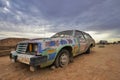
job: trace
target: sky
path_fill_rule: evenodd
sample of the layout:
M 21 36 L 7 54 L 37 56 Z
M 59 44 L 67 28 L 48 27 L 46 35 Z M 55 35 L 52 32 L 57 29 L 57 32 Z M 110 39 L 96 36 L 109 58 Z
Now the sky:
M 11 37 L 28 38 L 32 38 L 49 37 L 55 33 L 61 31 L 66 30 L 75 29 L 87 32 L 97 41 L 102 40 L 115 41 L 120 40 L 120 0 L 0 0 L 0 39 Z

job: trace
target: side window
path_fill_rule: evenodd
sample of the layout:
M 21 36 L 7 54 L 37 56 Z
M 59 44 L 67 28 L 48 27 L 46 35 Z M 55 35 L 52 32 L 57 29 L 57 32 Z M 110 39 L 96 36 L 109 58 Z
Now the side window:
M 75 32 L 75 37 L 82 39 L 85 39 L 82 33 L 78 31 Z
M 84 33 L 85 38 L 87 39 L 91 39 L 92 37 L 88 34 Z

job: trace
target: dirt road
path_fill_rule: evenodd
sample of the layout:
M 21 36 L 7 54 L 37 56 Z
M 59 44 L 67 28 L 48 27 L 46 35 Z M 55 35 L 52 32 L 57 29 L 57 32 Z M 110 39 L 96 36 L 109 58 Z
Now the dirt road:
M 66 68 L 58 68 L 54 70 L 48 69 L 50 68 L 39 69 L 35 72 L 30 72 L 29 70 L 29 66 L 24 64 L 18 63 L 13 63 L 10 61 L 8 56 L 0 57 L 0 80 L 120 80 L 120 45 L 108 45 L 104 47 L 106 48 L 100 48 L 97 46 L 92 50 L 91 54 L 85 54 L 78 56 L 74 58 L 74 62 L 69 64 Z

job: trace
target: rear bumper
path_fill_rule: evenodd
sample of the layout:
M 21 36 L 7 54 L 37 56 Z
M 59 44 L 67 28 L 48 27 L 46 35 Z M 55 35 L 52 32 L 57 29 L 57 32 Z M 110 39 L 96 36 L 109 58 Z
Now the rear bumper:
M 16 55 L 10 54 L 10 59 L 14 60 L 14 62 L 19 62 L 27 64 L 33 66 L 38 66 L 43 63 L 47 62 L 47 56 L 36 56 L 24 54 L 18 54 Z

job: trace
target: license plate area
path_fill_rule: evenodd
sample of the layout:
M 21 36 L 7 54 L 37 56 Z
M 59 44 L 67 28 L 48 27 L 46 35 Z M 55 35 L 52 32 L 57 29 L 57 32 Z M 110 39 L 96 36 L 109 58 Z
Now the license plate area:
M 31 56 L 29 55 L 27 55 L 23 54 L 25 55 L 21 54 L 19 55 L 18 55 L 17 59 L 18 61 L 23 63 L 30 64 L 30 60 Z

